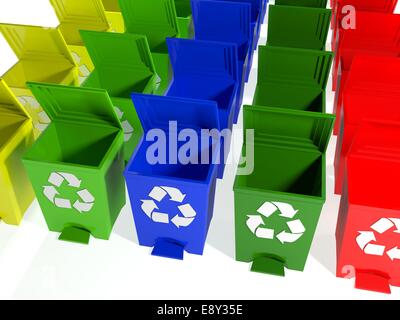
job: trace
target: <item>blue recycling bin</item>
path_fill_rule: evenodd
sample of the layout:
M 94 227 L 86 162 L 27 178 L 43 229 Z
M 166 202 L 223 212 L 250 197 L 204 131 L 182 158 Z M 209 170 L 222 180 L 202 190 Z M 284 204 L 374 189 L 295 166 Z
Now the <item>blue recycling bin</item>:
M 216 102 L 175 97 L 158 96 L 143 94 L 132 94 L 132 99 L 145 132 L 144 136 L 126 169 L 125 175 L 137 232 L 140 245 L 153 247 L 152 255 L 178 259 L 183 259 L 184 252 L 202 255 L 209 227 L 212 218 L 218 167 L 216 163 L 219 151 L 219 136 L 200 138 L 203 129 L 220 129 L 218 108 Z M 191 148 L 198 147 L 187 155 L 187 143 L 177 139 L 188 135 L 189 130 L 192 137 Z
M 231 130 L 233 126 L 233 121 L 235 110 L 240 93 L 238 61 L 236 45 L 231 43 L 211 41 L 206 41 L 172 38 L 167 38 L 167 42 L 173 73 L 173 80 L 165 96 L 189 98 L 216 102 L 218 107 L 219 119 L 220 126 L 222 130 L 226 129 Z M 218 169 L 218 177 L 222 179 L 225 166 L 225 160 L 229 153 L 229 149 L 231 141 L 231 135 L 227 134 L 220 144 L 221 148 L 220 157 L 220 165 Z
M 241 3 L 218 1 L 199 0 L 192 2 L 192 11 L 195 29 L 195 40 L 201 40 L 222 41 L 236 44 L 238 52 L 238 58 L 240 93 L 235 110 L 234 119 L 234 123 L 237 123 L 238 117 L 243 100 L 244 88 L 245 84 L 248 80 L 251 69 L 254 52 L 250 46 L 252 41 L 251 30 L 251 5 L 247 3 Z

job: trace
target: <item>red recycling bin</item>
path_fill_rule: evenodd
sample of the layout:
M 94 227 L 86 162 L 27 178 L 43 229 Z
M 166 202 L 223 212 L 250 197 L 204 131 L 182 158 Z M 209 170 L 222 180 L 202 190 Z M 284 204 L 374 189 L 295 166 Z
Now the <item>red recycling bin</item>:
M 344 195 L 341 202 L 336 232 L 337 250 L 337 276 L 345 278 L 355 278 L 356 288 L 381 292 L 390 293 L 390 285 L 400 286 L 400 198 L 398 194 L 398 182 L 400 178 L 400 122 L 379 122 L 364 122 L 360 128 L 355 138 L 346 162 L 346 179 Z
M 349 72 L 352 67 L 353 58 L 360 54 L 365 54 L 381 56 L 399 56 L 400 52 L 400 41 L 397 39 L 400 32 L 400 15 L 396 14 L 368 13 L 364 12 L 358 14 L 358 28 L 354 30 L 349 30 L 341 31 L 342 35 L 339 42 L 338 50 L 337 50 L 333 67 L 333 83 L 336 83 L 336 91 L 333 111 L 339 120 L 341 116 L 343 93 Z M 337 121 L 334 130 L 334 134 L 338 134 L 339 126 L 339 121 Z M 372 24 L 371 21 L 379 21 L 379 28 Z
M 339 35 L 339 31 L 343 28 L 342 21 L 347 22 L 348 19 L 344 20 L 352 11 L 349 10 L 347 6 L 351 6 L 354 8 L 353 12 L 359 13 L 365 11 L 365 12 L 370 12 L 393 13 L 396 7 L 398 0 L 331 0 L 332 15 L 332 19 L 331 26 L 333 30 L 332 40 L 332 51 L 335 50 L 335 45 Z M 376 24 L 371 21 L 371 24 Z M 346 22 L 345 26 L 348 24 Z
M 341 194 L 343 186 L 344 176 L 345 160 L 357 131 L 364 119 L 383 120 L 400 120 L 400 58 L 391 57 L 369 56 L 363 56 L 362 55 L 354 57 L 352 69 L 349 74 L 343 96 L 343 109 L 342 116 L 340 120 L 340 133 L 338 136 L 334 165 L 335 169 L 335 194 Z

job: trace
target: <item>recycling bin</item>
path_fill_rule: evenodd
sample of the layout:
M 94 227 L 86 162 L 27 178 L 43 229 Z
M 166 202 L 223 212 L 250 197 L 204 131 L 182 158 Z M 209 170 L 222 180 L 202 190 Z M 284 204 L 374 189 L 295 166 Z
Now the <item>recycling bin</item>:
M 178 259 L 183 259 L 184 252 L 202 255 L 208 230 L 212 217 L 216 184 L 217 168 L 216 162 L 219 148 L 219 137 L 204 135 L 203 130 L 220 129 L 217 102 L 174 97 L 168 97 L 151 95 L 133 94 L 132 98 L 145 132 L 145 138 L 141 142 L 125 171 L 125 175 L 138 237 L 140 245 L 153 247 L 152 255 Z M 191 136 L 190 144 L 192 152 L 183 160 L 182 155 L 187 153 L 186 143 L 181 140 L 176 141 L 178 136 Z M 162 154 L 166 155 L 164 160 L 159 158 Z M 161 139 L 157 144 L 156 138 Z
M 88 30 L 120 32 L 124 32 L 124 26 L 122 16 L 119 12 L 119 17 L 114 18 L 110 22 L 107 16 L 101 0 L 88 0 L 84 1 L 78 0 L 50 0 L 51 3 L 60 22 L 59 28 L 68 45 L 79 68 L 80 84 L 87 78 L 94 67 L 80 36 L 80 30 Z
M 360 13 L 367 12 L 394 13 L 398 0 L 336 0 L 333 9 L 334 15 L 332 19 L 332 26 L 333 32 L 331 42 L 332 40 L 332 50 L 334 50 L 339 37 L 340 37 L 340 30 L 343 30 L 342 23 L 343 19 L 347 17 L 350 13 L 348 9 L 346 10 L 345 6 L 352 6 L 356 15 Z M 370 20 L 371 26 L 379 27 L 379 23 L 371 22 Z M 358 26 L 358 18 L 357 15 L 355 21 L 357 30 Z
M 341 200 L 336 234 L 337 250 L 337 277 L 355 278 L 355 286 L 359 289 L 390 293 L 390 286 L 400 286 L 400 251 L 398 245 L 398 241 L 400 225 L 400 204 L 398 194 L 398 183 L 400 176 L 399 158 L 400 150 L 400 122 L 388 121 L 364 122 L 357 133 L 348 155 L 346 167 L 345 192 Z
M 335 169 L 335 194 L 341 194 L 344 180 L 345 159 L 352 143 L 355 134 L 364 119 L 384 120 L 388 121 L 393 120 L 400 120 L 400 112 L 399 108 L 400 102 L 400 58 L 380 56 L 367 56 L 359 55 L 353 58 L 352 68 L 349 74 L 344 94 L 342 116 L 340 120 L 340 133 L 337 141 L 334 165 Z
M 321 50 L 325 50 L 331 15 L 331 10 L 323 8 L 300 7 L 280 5 L 269 5 L 268 33 L 267 44 L 274 46 L 298 48 Z
M 356 55 L 363 54 L 367 54 L 387 56 L 398 56 L 400 52 L 400 44 L 397 40 L 397 35 L 400 31 L 400 15 L 396 14 L 375 13 L 365 12 L 357 13 L 357 28 L 353 30 L 346 30 L 340 31 L 341 35 L 338 42 L 332 76 L 332 81 L 337 84 L 332 88 L 336 90 L 333 110 L 339 120 L 341 116 L 343 93 L 349 72 L 351 69 L 353 59 Z M 337 121 L 334 130 L 334 134 L 338 134 L 339 124 Z M 371 21 L 375 21 L 377 25 L 371 23 Z
M 325 90 L 329 75 L 332 59 L 332 53 L 318 50 L 313 50 L 275 47 L 268 45 L 259 47 L 259 58 L 258 81 L 254 98 L 253 104 L 261 106 L 317 112 L 325 112 L 326 100 Z
M 326 8 L 328 0 L 275 0 L 275 5 L 295 6 L 302 7 L 309 7 L 322 8 Z
M 237 123 L 238 118 L 242 104 L 245 84 L 248 80 L 252 65 L 253 57 L 254 52 L 251 47 L 252 38 L 251 33 L 251 5 L 247 3 L 239 3 L 219 1 L 205 1 L 202 0 L 193 2 L 193 16 L 195 28 L 195 40 L 204 40 L 226 42 L 236 44 L 238 52 L 239 78 L 240 92 L 235 109 L 234 119 L 234 123 Z
M 326 196 L 326 165 L 325 154 L 332 130 L 334 116 L 327 114 L 270 108 L 255 106 L 244 106 L 244 129 L 254 129 L 254 141 L 246 142 L 246 135 L 243 151 L 248 147 L 246 143 L 251 143 L 251 147 L 254 151 L 254 172 L 248 175 L 237 175 L 234 186 L 235 206 L 235 226 L 236 260 L 244 262 L 252 262 L 251 271 L 284 276 L 284 268 L 303 271 Z
M 169 86 L 172 78 L 172 74 L 166 41 L 166 37 L 180 37 L 180 30 L 174 0 L 125 0 L 119 2 L 126 27 L 126 33 L 142 34 L 147 37 L 155 66 L 159 79 L 160 85 L 154 94 L 164 95 Z
M 0 192 L 1 196 L 0 207 L 0 219 L 8 224 L 17 225 L 21 222 L 24 214 L 34 199 L 34 193 L 22 163 L 22 156 L 33 143 L 34 139 L 32 121 L 28 113 L 16 98 L 7 85 L 4 80 L 0 78 Z
M 9 69 L 2 77 L 6 82 L 12 91 L 31 116 L 33 122 L 36 139 L 49 123 L 49 119 L 26 85 L 27 81 L 34 81 L 68 85 L 78 85 L 79 81 L 78 76 L 78 68 L 59 30 L 52 28 L 47 28 L 32 26 L 5 24 L 0 24 L 0 31 L 18 58 L 18 62 Z
M 235 111 L 240 93 L 239 75 L 237 49 L 234 44 L 223 42 L 194 40 L 186 39 L 168 38 L 167 41 L 173 72 L 173 80 L 166 95 L 168 96 L 215 101 L 218 106 L 220 124 L 222 129 L 227 133 L 221 144 L 220 161 L 221 164 L 218 170 L 218 177 L 222 178 L 231 143 L 231 133 Z
M 124 130 L 124 157 L 127 164 L 144 133 L 130 96 L 132 92 L 147 93 L 153 93 L 156 89 L 158 85 L 158 79 L 146 37 L 142 35 L 110 33 L 106 32 L 86 31 L 81 31 L 82 37 L 95 67 L 94 71 L 82 85 L 84 87 L 88 87 L 106 89 L 108 92 L 119 116 Z
M 120 211 L 125 204 L 125 184 L 123 176 L 124 165 L 123 150 L 123 133 L 121 125 L 108 94 L 105 90 L 80 88 L 65 86 L 35 83 L 30 83 L 29 87 L 48 114 L 52 122 L 40 138 L 24 156 L 23 160 L 50 232 L 61 232 L 59 239 L 79 243 L 88 244 L 91 235 L 96 238 L 107 240 Z
M 192 17 L 191 0 L 175 0 L 175 5 L 178 21 L 178 25 L 180 32 L 180 37 L 185 38 L 193 38 L 194 33 L 194 29 Z

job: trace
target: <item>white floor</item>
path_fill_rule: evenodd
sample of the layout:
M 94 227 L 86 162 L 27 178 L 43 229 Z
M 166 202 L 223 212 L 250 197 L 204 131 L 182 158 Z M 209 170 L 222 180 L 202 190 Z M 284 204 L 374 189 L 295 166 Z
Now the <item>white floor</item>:
M 354 289 L 354 279 L 339 279 L 335 277 L 335 243 L 334 234 L 340 197 L 333 196 L 333 158 L 336 138 L 332 138 L 328 152 L 328 199 L 323 211 L 308 261 L 304 273 L 286 270 L 286 277 L 282 278 L 249 272 L 249 265 L 234 261 L 233 188 L 235 166 L 228 167 L 225 178 L 218 185 L 214 217 L 208 238 L 204 256 L 185 255 L 184 262 L 152 257 L 148 248 L 138 246 L 130 206 L 126 206 L 122 211 L 109 241 L 91 239 L 89 247 L 58 241 L 57 234 L 48 231 L 37 201 L 29 209 L 21 226 L 13 227 L 0 222 L 0 299 L 24 298 L 77 299 L 83 298 L 116 299 L 386 299 L 399 298 L 400 288 L 392 288 L 392 296 Z M 57 21 L 47 0 L 0 1 L 0 21 L 50 26 L 55 26 Z M 16 61 L 0 36 L 0 75 Z M 251 103 L 256 81 L 257 71 L 254 67 L 246 92 L 245 103 Z M 328 83 L 328 109 L 332 109 L 333 97 Z M 267 26 L 263 26 L 261 44 L 265 43 Z M 240 148 L 236 146 L 233 152 L 240 153 Z M 237 128 L 242 127 L 241 119 Z

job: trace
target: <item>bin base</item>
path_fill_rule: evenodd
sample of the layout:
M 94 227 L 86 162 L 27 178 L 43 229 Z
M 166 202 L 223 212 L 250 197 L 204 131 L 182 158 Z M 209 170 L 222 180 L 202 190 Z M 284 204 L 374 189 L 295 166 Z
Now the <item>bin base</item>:
M 389 281 L 390 278 L 388 274 L 382 272 L 369 270 L 356 270 L 356 275 L 355 288 L 359 289 L 364 290 L 379 292 L 383 293 L 390 294 L 391 292 Z
M 174 259 L 179 260 L 183 260 L 184 254 L 184 244 L 172 239 L 168 239 L 162 238 L 164 239 L 157 239 L 151 254 L 154 256 L 158 256 L 161 257 Z
M 251 268 L 251 272 L 255 272 L 267 274 L 278 276 L 285 276 L 285 264 L 283 260 L 279 257 L 277 256 L 262 256 L 254 258 Z
M 89 244 L 90 236 L 90 232 L 84 229 L 76 227 L 66 227 L 62 232 L 59 237 L 59 240 L 65 241 L 82 244 Z

